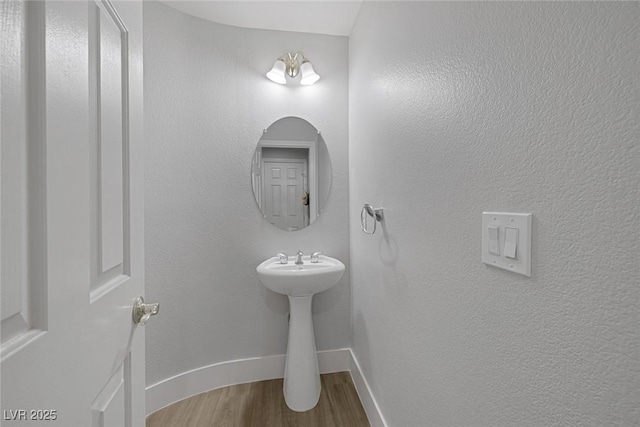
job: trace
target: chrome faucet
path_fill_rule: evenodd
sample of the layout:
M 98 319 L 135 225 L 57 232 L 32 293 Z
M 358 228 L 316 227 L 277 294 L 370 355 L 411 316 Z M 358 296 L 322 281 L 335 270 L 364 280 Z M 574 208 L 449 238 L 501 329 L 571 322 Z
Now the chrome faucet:
M 279 257 L 279 260 L 280 264 L 287 264 L 288 262 L 288 258 L 286 254 L 282 253 L 279 253 L 275 256 Z
M 311 255 L 311 263 L 318 263 L 319 261 L 319 255 L 321 255 L 321 252 L 319 251 L 315 252 Z
M 301 265 L 303 264 L 303 260 L 302 259 L 303 253 L 302 251 L 298 251 L 296 258 L 295 264 L 297 265 Z

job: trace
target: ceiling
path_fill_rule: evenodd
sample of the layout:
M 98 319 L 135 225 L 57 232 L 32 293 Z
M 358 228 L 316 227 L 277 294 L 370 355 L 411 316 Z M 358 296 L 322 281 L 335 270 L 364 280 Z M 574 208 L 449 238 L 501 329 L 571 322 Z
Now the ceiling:
M 216 22 L 240 27 L 313 33 L 344 36 L 349 35 L 360 8 L 362 0 L 354 1 L 337 1 L 325 0 L 321 1 L 307 0 L 271 1 L 267 0 L 255 1 L 236 0 L 232 1 L 220 1 L 160 0 L 165 4 L 191 15 Z

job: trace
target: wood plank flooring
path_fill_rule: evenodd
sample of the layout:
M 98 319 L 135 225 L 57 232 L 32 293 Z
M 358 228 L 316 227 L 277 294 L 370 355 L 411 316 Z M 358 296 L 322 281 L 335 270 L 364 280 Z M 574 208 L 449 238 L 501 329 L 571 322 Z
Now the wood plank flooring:
M 203 393 L 175 403 L 154 413 L 147 417 L 146 427 L 361 427 L 370 426 L 363 408 L 356 392 L 349 371 L 321 375 L 322 389 L 318 405 L 310 411 L 300 413 L 292 411 L 286 406 L 282 392 L 283 380 L 278 379 L 231 386 Z

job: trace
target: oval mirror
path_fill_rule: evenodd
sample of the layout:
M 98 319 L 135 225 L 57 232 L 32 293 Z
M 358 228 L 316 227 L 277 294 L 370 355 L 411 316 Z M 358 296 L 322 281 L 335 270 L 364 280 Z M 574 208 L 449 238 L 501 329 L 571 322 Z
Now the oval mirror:
M 253 191 L 257 205 L 264 218 L 282 230 L 291 231 L 299 230 L 313 223 L 321 214 L 329 195 L 331 184 L 331 165 L 328 150 L 324 141 L 318 130 L 307 121 L 296 117 L 286 117 L 276 121 L 265 130 L 257 145 L 253 158 L 251 175 Z

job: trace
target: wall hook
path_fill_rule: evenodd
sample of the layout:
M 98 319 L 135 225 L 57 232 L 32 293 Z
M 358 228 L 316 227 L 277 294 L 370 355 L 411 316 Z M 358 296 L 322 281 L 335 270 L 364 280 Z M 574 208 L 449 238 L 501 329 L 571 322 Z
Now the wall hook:
M 383 208 L 374 208 L 369 204 L 364 204 L 364 205 L 361 211 L 361 225 L 362 231 L 366 234 L 374 234 L 376 230 L 376 223 L 380 222 L 384 219 Z M 370 216 L 373 218 L 373 230 L 369 231 L 367 224 L 367 217 Z

